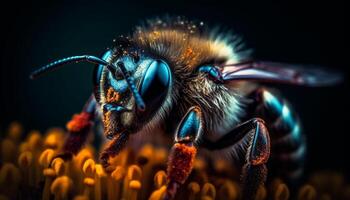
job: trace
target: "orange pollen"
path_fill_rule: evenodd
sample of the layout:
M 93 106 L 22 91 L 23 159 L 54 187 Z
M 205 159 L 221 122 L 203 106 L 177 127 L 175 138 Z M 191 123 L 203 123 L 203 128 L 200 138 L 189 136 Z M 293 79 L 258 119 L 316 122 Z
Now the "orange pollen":
M 108 103 L 112 103 L 120 101 L 119 100 L 120 96 L 118 92 L 114 92 L 116 91 L 111 87 L 110 87 L 107 92 L 106 100 Z
M 196 64 L 198 59 L 198 54 L 199 56 L 198 52 L 194 51 L 192 47 L 187 47 L 183 52 L 181 56 L 181 60 L 183 60 L 185 65 L 189 68 L 191 68 Z
M 155 40 L 159 38 L 160 36 L 160 32 L 158 31 L 154 31 L 151 33 L 151 37 Z
M 90 114 L 86 112 L 80 112 L 82 113 L 73 115 L 72 119 L 66 124 L 66 128 L 71 132 L 78 132 L 85 128 L 89 126 L 91 126 L 90 117 L 91 119 L 91 114 Z
M 253 160 L 251 161 L 252 165 L 256 166 L 257 165 L 265 164 L 268 160 L 269 156 L 269 153 L 260 153 L 259 156 L 258 156 Z
M 183 184 L 186 180 L 192 170 L 195 157 L 195 156 L 197 152 L 196 147 L 192 146 L 190 146 L 187 144 L 176 143 L 173 147 L 170 154 L 169 158 L 168 169 L 167 168 L 168 174 L 168 180 L 177 182 Z
M 192 48 L 190 47 L 189 47 L 185 50 L 184 55 L 186 57 L 190 57 L 194 55 L 194 52 Z
M 110 111 L 108 111 L 104 113 L 103 118 L 103 122 L 106 128 L 107 127 L 110 125 L 111 121 L 111 116 L 112 112 Z

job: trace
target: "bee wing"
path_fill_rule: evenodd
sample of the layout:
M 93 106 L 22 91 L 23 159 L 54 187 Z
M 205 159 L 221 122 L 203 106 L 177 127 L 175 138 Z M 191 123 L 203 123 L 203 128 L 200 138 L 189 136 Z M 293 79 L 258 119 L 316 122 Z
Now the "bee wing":
M 223 81 L 227 83 L 227 82 L 239 80 L 252 80 L 262 82 L 269 82 L 291 84 L 297 85 L 314 86 L 319 86 L 332 85 L 337 83 L 342 80 L 342 76 L 338 73 L 332 72 L 328 70 L 324 70 L 313 66 L 287 64 L 275 62 L 253 61 L 235 65 L 229 65 L 223 66 L 222 71 L 222 75 Z

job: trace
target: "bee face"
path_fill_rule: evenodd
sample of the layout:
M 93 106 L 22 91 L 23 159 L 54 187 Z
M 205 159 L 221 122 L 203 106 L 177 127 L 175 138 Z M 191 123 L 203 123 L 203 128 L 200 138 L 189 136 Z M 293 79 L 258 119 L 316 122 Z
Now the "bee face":
M 133 95 L 123 74 L 119 68 L 104 70 L 102 75 L 101 84 L 102 91 L 101 94 L 101 103 L 103 116 L 103 120 L 107 137 L 112 137 L 119 133 L 120 133 L 127 129 L 132 133 L 141 128 L 148 121 L 152 119 L 154 115 L 162 106 L 170 91 L 172 78 L 170 69 L 168 64 L 162 60 L 153 58 L 142 54 L 135 55 L 124 52 L 123 55 L 117 56 L 110 61 L 116 66 L 122 64 L 125 68 L 128 75 L 134 79 L 135 85 L 138 92 L 141 96 L 146 106 L 145 110 L 141 111 L 137 109 L 137 104 Z

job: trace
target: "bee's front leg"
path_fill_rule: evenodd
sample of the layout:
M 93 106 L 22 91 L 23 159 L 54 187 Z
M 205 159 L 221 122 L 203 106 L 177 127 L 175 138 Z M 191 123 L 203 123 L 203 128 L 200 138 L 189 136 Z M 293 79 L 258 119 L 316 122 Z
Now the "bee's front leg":
M 107 168 L 110 166 L 109 159 L 111 157 L 113 157 L 119 154 L 120 152 L 124 147 L 127 142 L 129 137 L 129 133 L 125 132 L 123 132 L 112 140 L 103 151 L 100 155 L 100 158 L 102 166 L 104 167 L 107 172 L 109 172 L 111 171 Z
M 95 116 L 96 100 L 92 94 L 88 100 L 80 113 L 73 115 L 72 119 L 67 123 L 68 136 L 64 143 L 63 149 L 61 151 L 55 158 L 61 158 L 65 160 L 70 160 L 73 156 L 73 155 L 78 153 L 81 149 L 85 143 L 88 137 L 90 131 L 94 124 Z
M 193 164 L 197 151 L 196 143 L 201 134 L 202 130 L 202 114 L 200 108 L 196 106 L 190 108 L 186 114 L 182 119 L 176 131 L 175 136 L 175 142 L 171 150 L 168 162 L 167 175 L 168 182 L 167 185 L 167 191 L 164 199 L 172 199 L 175 197 L 177 189 L 185 182 L 189 175 L 192 170 Z

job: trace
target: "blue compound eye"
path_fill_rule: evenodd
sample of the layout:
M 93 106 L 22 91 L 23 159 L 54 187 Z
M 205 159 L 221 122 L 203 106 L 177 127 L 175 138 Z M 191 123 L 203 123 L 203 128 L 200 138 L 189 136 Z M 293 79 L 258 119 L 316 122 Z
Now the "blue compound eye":
M 140 94 L 146 105 L 146 111 L 143 112 L 141 117 L 146 118 L 153 114 L 161 106 L 164 101 L 169 90 L 172 78 L 170 70 L 168 64 L 161 60 L 154 60 L 148 67 L 145 71 L 143 78 L 140 85 L 139 90 Z
M 209 76 L 209 78 L 215 82 L 220 83 L 224 82 L 223 81 L 221 74 L 221 73 L 218 68 L 214 67 L 216 66 L 206 65 L 204 65 L 198 68 L 199 73 L 200 72 L 205 73 Z

